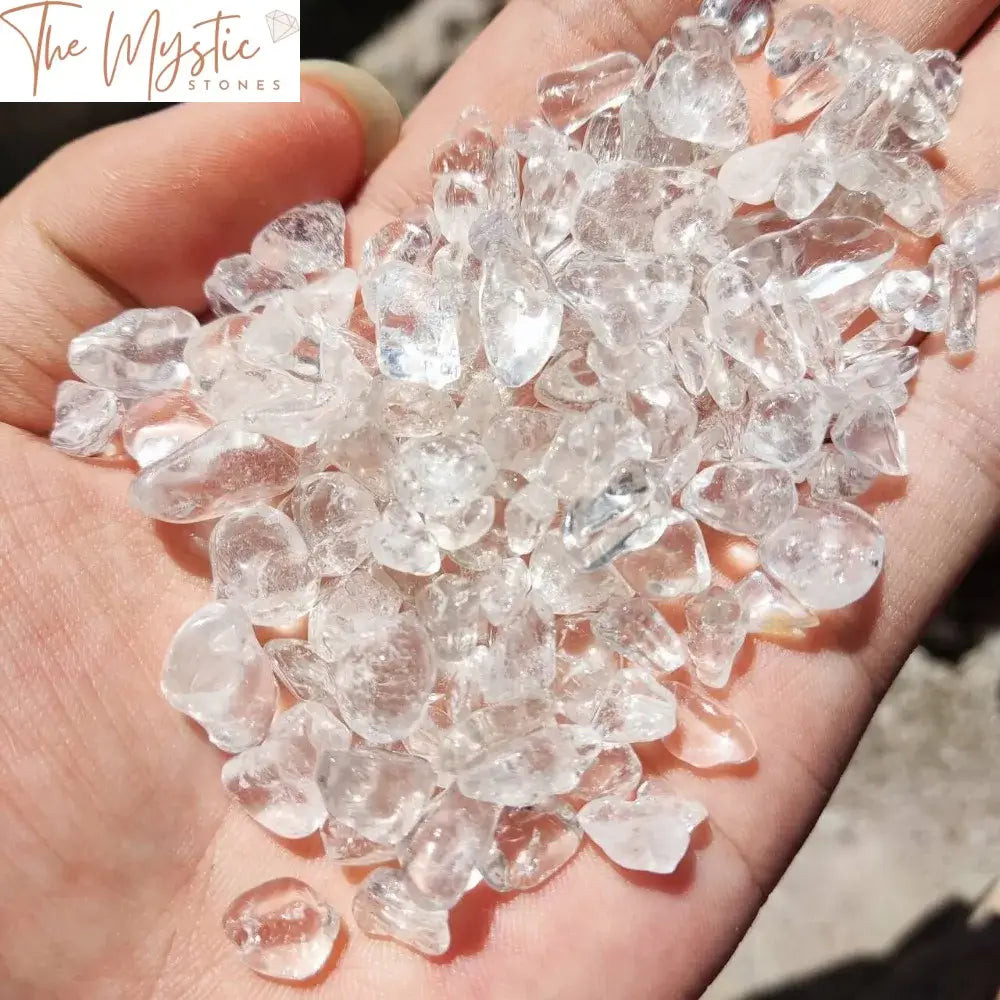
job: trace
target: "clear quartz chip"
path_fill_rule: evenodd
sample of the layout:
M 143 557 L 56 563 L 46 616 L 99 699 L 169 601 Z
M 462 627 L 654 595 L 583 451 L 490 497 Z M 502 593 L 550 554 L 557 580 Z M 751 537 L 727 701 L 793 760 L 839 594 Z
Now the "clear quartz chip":
M 420 514 L 401 503 L 393 502 L 388 504 L 379 517 L 367 528 L 367 541 L 374 560 L 389 569 L 418 576 L 431 576 L 441 568 L 440 552 L 429 530 Z
M 538 81 L 537 96 L 542 115 L 553 128 L 565 133 L 571 133 L 599 113 L 623 102 L 642 64 L 635 54 L 624 52 L 611 52 L 589 62 L 580 64 L 544 76 Z
M 412 439 L 404 443 L 400 449 L 391 476 L 398 499 L 422 514 L 440 517 L 455 514 L 486 493 L 496 477 L 496 467 L 483 446 L 470 437 L 442 435 L 434 438 Z
M 707 812 L 699 803 L 683 799 L 668 789 L 646 782 L 633 802 L 611 796 L 588 802 L 578 813 L 578 819 L 584 831 L 613 862 L 628 869 L 666 874 L 673 873 L 689 849 L 691 832 L 707 818 Z
M 204 285 L 204 293 L 214 313 L 219 317 L 231 313 L 250 313 L 276 300 L 287 290 L 300 287 L 305 284 L 304 276 L 276 271 L 259 262 L 249 254 L 241 254 L 220 260 Z
M 702 591 L 708 587 L 711 579 L 711 566 L 702 531 L 696 519 L 685 511 L 671 508 L 666 511 L 664 531 L 655 544 L 623 556 L 615 562 L 615 568 L 627 582 L 639 595 L 655 600 L 667 600 Z
M 958 109 L 963 89 L 963 72 L 960 62 L 954 53 L 945 49 L 921 50 L 914 55 L 924 66 L 931 79 L 933 92 L 940 108 L 948 117 L 952 117 Z
M 133 481 L 129 494 L 132 505 L 141 512 L 158 520 L 181 523 L 209 520 L 254 503 L 281 495 L 294 487 L 300 470 L 293 450 L 279 441 L 259 433 L 243 429 L 236 421 L 216 425 L 163 458 L 144 468 Z
M 537 482 L 528 482 L 509 500 L 504 510 L 504 523 L 510 549 L 517 554 L 526 555 L 533 551 L 549 529 L 558 511 L 558 498 L 542 484 Z
M 324 858 L 343 867 L 366 867 L 396 860 L 396 852 L 394 848 L 377 843 L 362 836 L 346 824 L 328 816 L 319 831 L 324 850 Z
M 530 807 L 502 809 L 494 835 L 481 857 L 479 864 L 485 881 L 497 891 L 506 893 L 531 889 L 546 881 L 571 860 L 579 848 L 583 836 L 573 810 L 559 799 L 551 799 Z
M 416 898 L 413 889 L 401 870 L 383 867 L 374 870 L 358 889 L 353 902 L 353 916 L 360 929 L 370 936 L 393 939 L 423 954 L 431 956 L 443 955 L 450 946 L 450 933 L 448 923 L 448 911 L 422 905 Z
M 719 172 L 719 184 L 726 195 L 739 202 L 754 205 L 762 205 L 773 200 L 778 182 L 790 162 L 801 151 L 802 139 L 798 133 L 793 132 L 764 142 L 747 146 L 736 152 L 726 160 Z
M 362 836 L 381 844 L 397 845 L 414 826 L 430 798 L 435 782 L 434 770 L 429 763 L 419 758 L 371 747 L 360 747 L 352 749 L 327 749 L 319 755 L 317 779 L 330 816 L 345 823 Z
M 621 654 L 637 666 L 645 668 L 655 674 L 672 672 L 683 666 L 687 659 L 687 651 L 683 642 L 663 616 L 650 602 L 638 597 L 615 601 L 593 618 L 591 622 L 594 634 L 611 649 Z
M 820 4 L 808 4 L 803 7 L 792 11 L 778 23 L 765 49 L 764 55 L 771 72 L 777 77 L 793 77 L 806 67 L 826 57 L 833 47 L 836 39 L 836 17 L 832 11 Z
M 720 462 L 699 472 L 683 490 L 681 500 L 684 509 L 710 527 L 732 534 L 756 537 L 765 535 L 792 515 L 798 504 L 794 480 L 787 470 L 763 462 Z
M 729 25 L 736 54 L 743 57 L 749 57 L 759 52 L 764 45 L 773 25 L 773 15 L 772 0 L 702 0 L 699 11 L 702 18 L 720 20 Z
M 745 764 L 754 759 L 757 752 L 756 741 L 742 720 L 726 706 L 693 687 L 673 681 L 668 681 L 664 684 L 676 700 L 678 724 L 676 728 L 664 741 L 667 750 L 675 757 L 695 769 L 702 770 Z
M 238 605 L 216 601 L 198 610 L 179 628 L 169 647 L 161 676 L 161 689 L 168 703 L 201 725 L 212 743 L 229 753 L 238 753 L 260 743 L 267 735 L 275 709 L 277 689 L 269 658 L 255 636 L 250 620 Z
M 302 275 L 344 267 L 346 215 L 340 204 L 333 200 L 298 206 L 280 216 L 261 230 L 254 239 L 251 249 L 252 256 L 262 264 L 280 273 Z
M 868 473 L 903 477 L 908 474 L 905 436 L 898 425 L 892 408 L 880 396 L 870 395 L 849 402 L 838 416 L 831 433 L 831 440 L 838 450 Z
M 601 695 L 592 723 L 606 743 L 617 744 L 647 743 L 664 738 L 676 728 L 676 703 L 673 696 L 656 678 L 652 672 L 642 667 L 628 667 L 619 672 Z
M 122 421 L 117 398 L 112 390 L 73 381 L 65 381 L 59 385 L 56 396 L 54 422 L 50 437 L 50 441 L 54 447 L 69 454 L 82 457 L 102 455 L 110 449 L 112 441 Z
M 271 660 L 275 674 L 287 690 L 300 700 L 316 702 L 338 712 L 334 676 L 334 665 L 325 659 L 304 639 L 276 638 L 266 642 L 265 649 Z
M 223 929 L 242 961 L 254 971 L 269 978 L 288 981 L 307 980 L 319 973 L 328 962 L 340 930 L 340 916 L 305 883 L 295 878 L 284 877 L 265 882 L 244 892 L 229 905 L 223 918 Z
M 319 582 L 310 562 L 308 547 L 294 522 L 284 514 L 270 507 L 259 505 L 225 514 L 215 525 L 210 538 L 210 556 L 215 593 L 218 599 L 237 603 L 244 607 L 254 625 L 291 626 L 307 613 L 318 597 Z
M 532 591 L 556 614 L 575 614 L 597 610 L 602 607 L 614 596 L 623 590 L 621 583 L 609 568 L 586 573 L 580 570 L 566 550 L 560 534 L 552 532 L 544 536 L 531 555 L 530 568 Z
M 759 550 L 762 569 L 787 588 L 804 606 L 816 611 L 839 609 L 859 600 L 871 590 L 882 571 L 885 545 L 882 530 L 873 518 L 855 506 L 844 503 L 831 503 L 802 508 L 763 541 Z
M 581 804 L 599 798 L 612 795 L 623 798 L 629 798 L 638 787 L 642 779 L 642 764 L 634 749 L 628 744 L 611 744 L 602 748 L 597 757 L 582 777 L 577 787 L 566 797 L 570 802 Z
M 452 784 L 431 802 L 415 826 L 399 846 L 399 857 L 412 895 L 425 905 L 447 910 L 456 904 L 463 894 L 480 857 L 491 842 L 501 810 L 499 806 L 466 797 Z
M 719 587 L 713 587 L 703 593 L 692 597 L 685 606 L 686 628 L 685 639 L 696 675 L 703 684 L 711 688 L 723 688 L 728 684 L 735 659 L 744 643 L 747 633 L 742 606 L 736 594 Z
M 804 380 L 791 386 L 762 393 L 754 398 L 749 419 L 744 433 L 743 444 L 750 455 L 764 462 L 787 467 L 795 467 L 808 460 L 818 452 L 826 436 L 832 414 L 826 398 L 816 382 Z
M 124 414 L 121 421 L 122 443 L 141 469 L 163 459 L 210 428 L 214 423 L 212 417 L 200 407 L 195 399 L 183 391 L 174 390 L 139 400 L 133 403 Z
M 733 587 L 733 594 L 738 599 L 743 612 L 743 624 L 749 634 L 780 636 L 793 635 L 819 625 L 819 620 L 815 614 L 799 602 L 792 594 L 761 570 L 754 570 Z

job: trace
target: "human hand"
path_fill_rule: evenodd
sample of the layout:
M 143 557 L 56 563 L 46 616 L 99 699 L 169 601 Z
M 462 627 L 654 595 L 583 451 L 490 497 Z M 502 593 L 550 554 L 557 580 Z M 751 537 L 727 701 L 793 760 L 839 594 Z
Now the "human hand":
M 81 141 L 57 156 L 0 206 L 0 420 L 0 452 L 6 474 L 0 488 L 5 541 L 0 558 L 0 592 L 4 596 L 0 779 L 0 960 L 13 996 L 281 997 L 291 989 L 254 978 L 235 963 L 217 922 L 233 895 L 267 878 L 290 873 L 316 884 L 340 912 L 348 912 L 353 885 L 321 861 L 292 855 L 219 794 L 218 754 L 162 703 L 156 681 L 170 634 L 206 597 L 206 584 L 176 567 L 155 528 L 126 508 L 127 471 L 70 461 L 43 443 L 69 337 L 132 305 L 178 304 L 199 311 L 201 282 L 216 258 L 244 249 L 255 229 L 287 206 L 324 197 L 349 199 L 361 179 L 365 143 L 355 114 L 308 87 L 302 107 L 180 108 Z M 889 541 L 885 581 L 864 603 L 827 621 L 801 650 L 756 644 L 753 668 L 735 681 L 729 701 L 755 734 L 761 751 L 753 773 L 705 780 L 678 770 L 673 780 L 706 804 L 713 821 L 675 877 L 624 874 L 589 849 L 541 889 L 500 902 L 475 893 L 456 912 L 452 955 L 432 963 L 395 945 L 354 935 L 322 990 L 348 998 L 409 996 L 661 1000 L 696 996 L 730 953 L 817 815 L 882 693 L 930 614 L 994 527 L 1000 508 L 1000 412 L 990 372 L 1000 361 L 992 328 L 1000 322 L 996 298 L 984 296 L 980 354 L 961 374 L 928 344 L 919 384 L 901 419 L 910 436 L 910 475 L 904 495 L 873 496 Z M 531 110 L 537 75 L 618 47 L 643 54 L 692 3 L 570 0 L 551 6 L 520 1 L 507 8 L 415 113 L 400 144 L 373 175 L 351 217 L 354 248 L 376 227 L 425 197 L 427 155 L 466 104 L 477 103 L 501 124 Z M 966 59 L 966 93 L 944 150 L 949 198 L 1000 182 L 1000 127 L 988 104 L 1000 34 L 980 37 Z M 916 47 L 965 46 L 994 5 L 982 0 L 883 0 L 839 4 Z M 748 66 L 762 123 L 769 103 L 761 65 Z

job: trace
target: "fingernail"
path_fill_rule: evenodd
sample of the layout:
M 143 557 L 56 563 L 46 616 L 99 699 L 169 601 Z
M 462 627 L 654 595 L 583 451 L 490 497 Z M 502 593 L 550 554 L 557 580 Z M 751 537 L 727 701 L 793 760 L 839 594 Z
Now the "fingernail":
M 392 149 L 398 138 L 402 122 L 402 114 L 394 97 L 376 78 L 364 70 L 342 62 L 323 60 L 304 60 L 301 64 L 301 76 L 310 83 L 333 92 L 350 106 L 362 124 L 366 140 L 366 172 L 370 172 Z

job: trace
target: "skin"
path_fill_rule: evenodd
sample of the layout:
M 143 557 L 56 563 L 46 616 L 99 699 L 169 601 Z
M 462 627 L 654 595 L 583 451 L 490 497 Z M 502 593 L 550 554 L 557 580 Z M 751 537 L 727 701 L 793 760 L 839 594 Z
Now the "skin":
M 175 533 L 136 516 L 126 504 L 129 469 L 73 460 L 46 444 L 56 383 L 67 376 L 64 347 L 73 335 L 136 303 L 204 308 L 199 285 L 216 258 L 243 250 L 262 223 L 293 204 L 323 197 L 358 198 L 350 220 L 355 248 L 375 227 L 426 195 L 427 155 L 467 103 L 479 103 L 500 124 L 529 112 L 537 75 L 620 47 L 644 54 L 677 16 L 696 7 L 673 0 L 513 0 L 406 123 L 400 143 L 361 189 L 364 155 L 361 123 L 342 101 L 307 86 L 302 105 L 178 108 L 80 140 L 57 155 L 0 204 L 0 591 L 0 980 L 10 998 L 291 1000 L 297 988 L 260 980 L 238 963 L 218 924 L 233 896 L 266 878 L 298 874 L 347 914 L 356 877 L 330 868 L 309 847 L 291 852 L 227 803 L 219 785 L 220 754 L 160 699 L 157 676 L 171 633 L 209 594 Z M 958 368 L 945 357 L 939 337 L 928 338 L 914 397 L 901 418 L 910 441 L 911 478 L 880 490 L 867 503 L 886 528 L 889 555 L 884 579 L 860 606 L 830 617 L 804 647 L 754 643 L 732 686 L 729 702 L 756 735 L 760 750 L 755 766 L 708 780 L 675 770 L 675 786 L 704 801 L 712 817 L 676 876 L 665 878 L 623 872 L 589 849 L 542 889 L 507 900 L 473 892 L 455 914 L 453 952 L 436 962 L 347 929 L 331 967 L 314 983 L 318 995 L 350 1000 L 448 998 L 467 1000 L 671 1000 L 697 997 L 732 952 L 824 805 L 879 700 L 928 619 L 995 528 L 1000 510 L 1000 405 L 994 383 L 1000 360 L 1000 303 L 988 290 L 981 308 L 981 349 L 970 365 Z M 941 159 L 948 199 L 1000 182 L 1000 119 L 992 105 L 1000 34 L 987 28 L 993 0 L 842 0 L 839 4 L 916 46 L 966 47 L 966 93 Z M 760 65 L 746 70 L 765 136 L 768 85 Z

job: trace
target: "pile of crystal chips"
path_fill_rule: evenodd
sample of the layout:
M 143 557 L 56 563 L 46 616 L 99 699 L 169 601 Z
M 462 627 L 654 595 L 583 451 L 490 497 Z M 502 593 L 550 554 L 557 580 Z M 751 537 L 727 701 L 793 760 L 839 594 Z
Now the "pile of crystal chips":
M 947 210 L 926 152 L 945 137 L 963 82 L 955 57 L 944 51 L 908 53 L 895 40 L 813 5 L 778 24 L 764 55 L 784 86 L 773 117 L 803 128 L 751 146 L 749 99 L 733 57 L 753 54 L 772 28 L 769 4 L 707 3 L 720 17 L 683 17 L 646 62 L 620 51 L 540 80 L 540 117 L 499 131 L 472 108 L 432 157 L 433 203 L 383 227 L 345 268 L 345 212 L 333 202 L 298 207 L 264 228 L 247 253 L 220 262 L 204 288 L 216 318 L 205 325 L 182 309 L 134 310 L 73 340 L 68 359 L 79 380 L 60 387 L 52 443 L 75 455 L 113 454 L 118 439 L 140 468 L 129 497 L 139 511 L 162 522 L 207 523 L 215 599 L 179 627 L 161 676 L 164 696 L 228 753 L 221 784 L 252 818 L 281 838 L 321 837 L 330 864 L 374 867 L 358 888 L 352 913 L 359 928 L 434 955 L 449 949 L 449 912 L 480 880 L 502 894 L 537 887 L 570 860 L 586 835 L 618 866 L 672 873 L 707 811 L 673 789 L 677 767 L 705 770 L 745 765 L 757 752 L 750 730 L 725 704 L 725 690 L 747 636 L 786 636 L 865 596 L 881 571 L 885 546 L 879 524 L 856 503 L 879 476 L 906 476 L 906 447 L 896 419 L 918 365 L 918 334 L 940 334 L 953 355 L 975 347 L 977 283 L 1000 273 L 1000 195 L 981 195 Z M 226 914 L 225 929 L 252 967 L 273 977 L 306 978 L 327 962 L 341 920 L 313 888 L 287 878 L 248 890 Z M 941 236 L 925 268 L 890 269 L 900 243 Z M 709 560 L 737 538 L 747 564 L 741 579 L 725 577 Z

